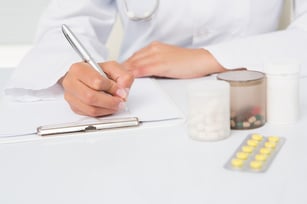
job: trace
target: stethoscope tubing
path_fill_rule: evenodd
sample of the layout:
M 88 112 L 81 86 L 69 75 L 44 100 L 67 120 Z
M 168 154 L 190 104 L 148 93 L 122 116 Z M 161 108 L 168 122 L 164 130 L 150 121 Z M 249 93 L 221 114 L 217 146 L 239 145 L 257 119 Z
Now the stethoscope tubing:
M 160 0 L 156 0 L 156 2 L 152 10 L 150 11 L 145 12 L 143 16 L 139 16 L 134 13 L 133 11 L 129 10 L 129 6 L 128 5 L 127 0 L 123 0 L 124 2 L 125 9 L 125 13 L 128 18 L 133 21 L 143 21 L 150 20 L 153 16 L 158 10 L 159 8 Z

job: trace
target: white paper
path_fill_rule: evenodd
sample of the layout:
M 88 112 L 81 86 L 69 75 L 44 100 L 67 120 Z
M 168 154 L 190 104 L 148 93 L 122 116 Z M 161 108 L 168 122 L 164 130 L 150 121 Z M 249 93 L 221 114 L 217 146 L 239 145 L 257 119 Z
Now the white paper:
M 100 118 L 93 118 L 79 115 L 74 113 L 70 108 L 66 101 L 62 97 L 52 101 L 45 101 L 27 102 L 23 103 L 10 100 L 3 98 L 0 102 L 0 137 L 7 137 L 11 136 L 35 134 L 38 126 L 47 125 L 85 121 L 96 121 Z M 129 98 L 127 104 L 129 110 L 118 113 L 111 116 L 107 116 L 102 118 L 125 117 L 138 117 L 140 121 L 145 122 L 167 120 L 179 118 L 183 118 L 182 114 L 163 91 L 155 81 L 154 79 L 146 78 L 136 79 L 131 89 Z

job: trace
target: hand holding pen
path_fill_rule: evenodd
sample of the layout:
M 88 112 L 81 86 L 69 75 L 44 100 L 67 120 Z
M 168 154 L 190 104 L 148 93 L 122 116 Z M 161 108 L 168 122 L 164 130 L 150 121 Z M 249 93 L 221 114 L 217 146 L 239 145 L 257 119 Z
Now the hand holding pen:
M 73 111 L 79 114 L 97 117 L 97 116 L 110 115 L 125 107 L 124 103 L 128 95 L 129 90 L 133 82 L 133 76 L 124 69 L 119 63 L 112 61 L 97 64 L 89 53 L 68 27 L 64 24 L 61 29 L 66 38 L 77 53 L 79 54 L 83 61 L 71 65 L 70 69 L 60 81 L 64 89 L 64 96 Z

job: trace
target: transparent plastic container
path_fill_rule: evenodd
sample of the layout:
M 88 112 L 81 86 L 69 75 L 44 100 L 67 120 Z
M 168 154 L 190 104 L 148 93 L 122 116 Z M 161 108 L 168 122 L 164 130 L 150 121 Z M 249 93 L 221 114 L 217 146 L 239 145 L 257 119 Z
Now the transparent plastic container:
M 217 76 L 218 79 L 226 81 L 230 83 L 230 123 L 231 129 L 252 129 L 260 127 L 264 125 L 266 121 L 266 81 L 265 74 L 261 72 L 244 70 L 242 71 L 231 71 L 222 73 Z
M 215 80 L 203 80 L 205 81 L 194 82 L 188 86 L 188 116 L 187 120 L 188 128 L 188 133 L 191 138 L 196 140 L 207 141 L 215 141 L 219 140 L 224 139 L 230 136 L 230 127 L 229 123 L 230 111 L 230 87 L 228 83 L 223 81 Z

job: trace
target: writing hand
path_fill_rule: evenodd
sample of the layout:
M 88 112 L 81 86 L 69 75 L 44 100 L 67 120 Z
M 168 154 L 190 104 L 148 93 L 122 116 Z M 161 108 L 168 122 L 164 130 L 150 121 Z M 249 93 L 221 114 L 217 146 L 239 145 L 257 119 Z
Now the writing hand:
M 96 117 L 113 114 L 124 107 L 124 102 L 128 96 L 129 90 L 135 78 L 119 64 L 113 61 L 102 63 L 99 64 L 108 76 L 108 79 L 102 76 L 88 64 L 84 62 L 74 63 L 64 77 L 59 82 L 63 85 L 65 99 L 69 104 L 72 110 L 78 114 Z

